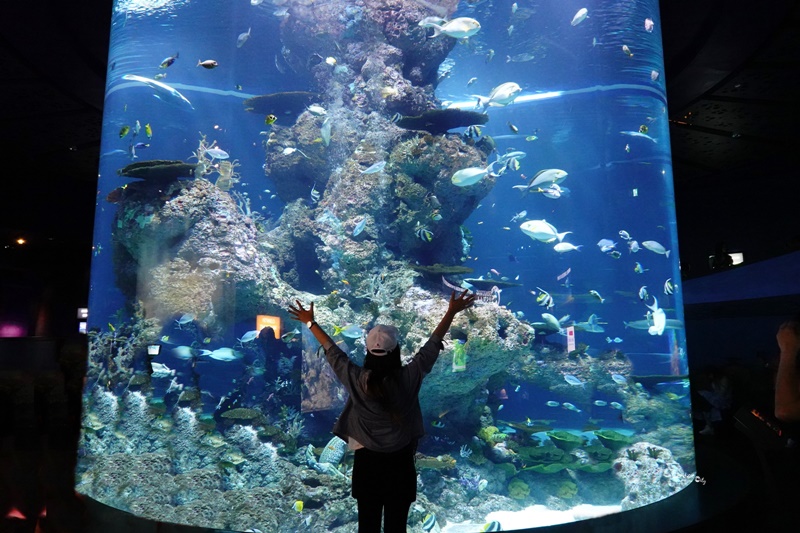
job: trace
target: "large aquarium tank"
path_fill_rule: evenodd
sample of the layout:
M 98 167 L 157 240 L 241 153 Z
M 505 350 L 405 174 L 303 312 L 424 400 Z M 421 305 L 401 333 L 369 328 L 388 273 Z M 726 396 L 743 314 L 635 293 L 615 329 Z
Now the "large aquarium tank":
M 425 342 L 446 310 L 451 291 L 474 290 L 479 303 L 458 316 L 420 393 L 427 434 L 417 447 L 418 496 L 409 514 L 408 531 L 506 531 L 585 519 L 630 510 L 670 497 L 694 481 L 695 467 L 659 14 L 657 0 L 598 0 L 590 3 L 556 0 L 117 0 L 113 7 L 91 281 L 88 343 L 90 347 L 76 490 L 98 501 L 148 519 L 235 531 L 357 531 L 356 502 L 349 496 L 353 454 L 330 430 L 347 398 L 311 334 L 285 311 L 295 301 L 315 304 L 316 320 L 357 364 L 364 360 L 366 331 L 378 323 L 398 326 L 406 361 Z

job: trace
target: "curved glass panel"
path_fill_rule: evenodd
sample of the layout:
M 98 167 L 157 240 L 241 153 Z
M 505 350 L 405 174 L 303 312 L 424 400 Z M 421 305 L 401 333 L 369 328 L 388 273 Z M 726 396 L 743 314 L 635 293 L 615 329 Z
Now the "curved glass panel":
M 90 352 L 77 490 L 102 502 L 147 518 L 230 530 L 295 531 L 354 530 L 356 501 L 349 497 L 352 456 L 330 430 L 347 398 L 305 327 L 291 320 L 285 309 L 293 301 L 315 302 L 316 318 L 356 363 L 364 358 L 365 332 L 379 322 L 399 327 L 404 357 L 411 357 L 440 321 L 452 289 L 478 292 L 480 305 L 458 316 L 421 394 L 427 436 L 418 443 L 418 496 L 408 519 L 414 530 L 519 529 L 632 509 L 671 496 L 694 479 L 694 460 L 666 107 L 657 3 L 601 0 L 588 10 L 555 1 L 525 2 L 251 0 L 247 2 L 150 2 L 131 0 L 114 4 L 98 195 L 90 308 Z

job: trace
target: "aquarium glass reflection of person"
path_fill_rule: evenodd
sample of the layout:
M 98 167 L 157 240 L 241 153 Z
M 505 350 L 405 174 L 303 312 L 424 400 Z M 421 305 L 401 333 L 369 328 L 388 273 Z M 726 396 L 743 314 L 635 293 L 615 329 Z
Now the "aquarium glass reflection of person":
M 370 330 L 366 338 L 367 352 L 363 367 L 354 364 L 314 320 L 313 301 L 308 310 L 298 301 L 287 310 L 295 319 L 305 323 L 325 351 L 327 360 L 349 394 L 346 405 L 333 427 L 333 433 L 347 442 L 349 448 L 355 450 L 352 481 L 352 495 L 358 502 L 359 533 L 379 532 L 383 513 L 384 533 L 405 532 L 409 508 L 416 497 L 416 474 L 414 459 L 418 440 L 425 434 L 418 396 L 423 378 L 431 371 L 443 347 L 442 341 L 457 313 L 474 305 L 474 296 L 465 291 L 459 295 L 452 293 L 447 311 L 427 341 L 407 365 L 402 366 L 397 328 L 380 324 Z

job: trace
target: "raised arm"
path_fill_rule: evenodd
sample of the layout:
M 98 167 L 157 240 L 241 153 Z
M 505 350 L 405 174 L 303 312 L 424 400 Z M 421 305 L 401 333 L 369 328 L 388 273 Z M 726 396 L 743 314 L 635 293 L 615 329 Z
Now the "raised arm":
M 457 297 L 455 291 L 452 291 L 448 309 L 438 325 L 433 332 L 434 335 L 442 339 L 450 329 L 452 322 L 457 313 L 472 306 L 475 298 L 474 294 L 468 294 L 467 289 Z
M 800 379 L 798 375 L 797 360 L 800 349 L 800 322 L 790 321 L 781 325 L 776 336 L 780 351 L 780 357 L 775 386 L 775 415 L 778 419 L 787 421 L 800 420 Z
M 326 351 L 335 344 L 331 337 L 314 321 L 314 303 L 311 302 L 309 309 L 305 309 L 300 301 L 296 300 L 296 307 L 289 305 L 288 312 L 295 319 L 307 325 L 316 339 L 323 347 Z

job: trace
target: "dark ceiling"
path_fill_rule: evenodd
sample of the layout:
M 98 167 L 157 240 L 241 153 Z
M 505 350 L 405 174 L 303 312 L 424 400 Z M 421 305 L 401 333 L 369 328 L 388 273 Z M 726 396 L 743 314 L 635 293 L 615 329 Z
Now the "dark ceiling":
M 794 149 L 798 149 L 798 55 L 800 40 L 800 2 L 788 0 L 747 1 L 741 0 L 662 0 L 660 27 L 663 35 L 681 255 L 684 274 L 697 275 L 708 272 L 707 257 L 722 240 L 731 251 L 744 251 L 746 260 L 757 260 L 781 254 L 796 246 L 800 227 L 796 216 L 798 191 Z M 111 0 L 83 0 L 74 3 L 45 0 L 37 2 L 9 2 L 4 7 L 4 24 L 0 34 L 2 109 L 0 113 L 0 144 L 5 166 L 3 170 L 0 233 L 4 245 L 13 237 L 24 234 L 46 254 L 75 261 L 87 272 L 90 256 L 111 7 Z

